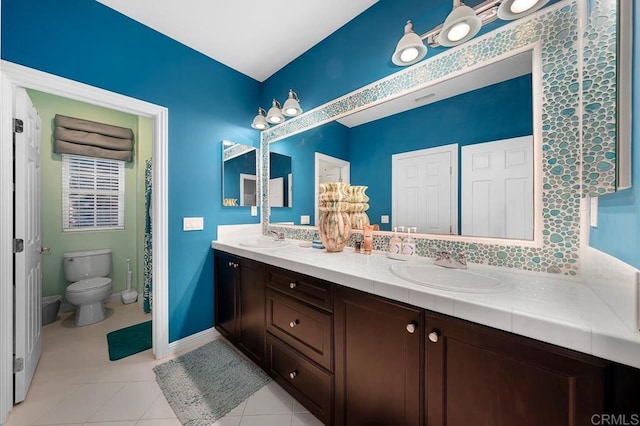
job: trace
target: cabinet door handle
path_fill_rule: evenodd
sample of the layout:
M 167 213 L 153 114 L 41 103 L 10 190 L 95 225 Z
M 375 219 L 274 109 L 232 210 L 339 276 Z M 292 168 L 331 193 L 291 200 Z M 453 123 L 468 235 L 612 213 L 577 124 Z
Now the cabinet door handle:
M 297 371 L 293 371 L 289 373 L 289 377 L 292 381 L 293 380 L 297 377 L 298 373 Z
M 236 268 L 240 265 L 238 263 L 234 263 L 233 266 L 235 268 Z
M 428 336 L 429 340 L 434 343 L 437 343 L 441 334 L 439 330 L 435 330 L 428 334 Z
M 406 330 L 411 334 L 415 333 L 416 329 L 416 324 L 412 322 L 406 325 Z
M 229 267 L 231 267 L 235 264 L 231 261 L 229 261 L 228 264 Z
M 289 285 L 290 289 L 293 289 L 297 287 L 297 284 L 294 282 L 290 282 Z
M 299 320 L 297 319 L 295 320 L 290 322 L 289 324 L 291 328 L 293 328 L 297 325 L 299 324 Z

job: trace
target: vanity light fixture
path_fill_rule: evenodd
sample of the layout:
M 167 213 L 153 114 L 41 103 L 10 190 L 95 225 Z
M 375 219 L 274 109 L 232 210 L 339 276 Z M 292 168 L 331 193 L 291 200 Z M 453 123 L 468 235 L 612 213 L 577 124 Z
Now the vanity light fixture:
M 430 47 L 436 47 L 440 46 L 451 47 L 468 41 L 478 33 L 483 25 L 487 25 L 497 19 L 508 20 L 514 20 L 537 11 L 549 2 L 549 0 L 486 0 L 472 8 L 463 4 L 462 0 L 453 0 L 453 8 L 444 23 L 419 36 L 413 32 L 413 28 L 409 20 L 405 28 L 405 34 L 400 41 L 392 57 L 392 63 L 401 66 L 411 65 L 421 60 L 427 53 L 423 41 Z M 410 36 L 414 42 L 413 46 L 420 52 L 419 44 L 424 47 L 424 54 L 418 53 L 414 60 L 401 61 L 399 56 L 405 52 L 405 59 L 412 57 L 417 53 L 404 46 L 403 42 L 409 33 L 416 37 Z
M 550 1 L 548 0 L 503 0 L 500 5 L 497 13 L 499 18 L 503 20 L 514 20 L 538 10 Z
M 395 51 L 392 57 L 392 62 L 397 65 L 404 66 L 413 64 L 421 60 L 427 54 L 427 48 L 421 38 L 413 31 L 413 25 L 409 19 L 406 24 L 404 30 L 404 34 L 398 43 Z
M 285 121 L 285 118 L 282 112 L 280 103 L 275 99 L 273 99 L 271 108 L 269 110 L 266 117 L 267 121 L 272 124 L 278 124 Z
M 299 103 L 299 99 L 296 93 L 291 89 L 289 91 L 288 97 L 283 106 L 282 111 L 285 116 L 292 117 L 296 116 L 302 113 L 303 111 Z
M 461 0 L 453 0 L 453 9 L 447 17 L 438 36 L 438 41 L 441 46 L 450 47 L 466 42 L 475 36 L 480 30 L 482 26 L 482 20 L 471 7 L 463 4 Z
M 251 125 L 252 128 L 259 130 L 264 130 L 268 128 L 269 124 L 265 116 L 266 113 L 264 109 L 260 107 L 258 107 L 258 112 L 253 121 Z
M 276 125 L 284 122 L 287 117 L 294 117 L 301 114 L 304 111 L 300 105 L 298 95 L 290 88 L 288 96 L 283 106 L 275 99 L 273 99 L 271 109 L 270 107 L 267 113 L 263 108 L 259 107 L 258 112 L 253 121 L 251 127 L 258 130 L 264 130 L 270 127 L 270 125 Z

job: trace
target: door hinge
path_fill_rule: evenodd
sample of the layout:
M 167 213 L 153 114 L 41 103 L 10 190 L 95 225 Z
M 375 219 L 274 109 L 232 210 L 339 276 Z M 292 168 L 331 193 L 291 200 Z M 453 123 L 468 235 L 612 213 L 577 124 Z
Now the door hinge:
M 23 370 L 24 370 L 24 358 L 15 358 L 14 356 L 13 363 L 13 373 L 15 374 Z
M 13 132 L 16 133 L 23 133 L 24 129 L 24 124 L 23 120 L 15 118 L 13 120 Z
M 14 239 L 13 242 L 13 253 L 19 253 L 23 251 L 24 249 L 24 240 L 22 239 Z

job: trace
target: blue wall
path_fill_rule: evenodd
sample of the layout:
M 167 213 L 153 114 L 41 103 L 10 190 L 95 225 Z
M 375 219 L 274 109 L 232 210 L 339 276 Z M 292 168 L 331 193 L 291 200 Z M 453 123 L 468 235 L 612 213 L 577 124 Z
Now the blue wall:
M 222 209 L 220 140 L 225 139 L 248 145 L 259 146 L 259 134 L 248 126 L 252 119 L 260 96 L 259 83 L 94 1 L 79 0 L 52 1 L 48 0 L 2 0 L 2 59 L 167 107 L 169 113 L 169 340 L 174 341 L 213 326 L 213 265 L 210 241 L 216 238 L 217 224 L 257 222 L 258 218 L 251 218 L 248 209 Z M 205 231 L 182 232 L 183 216 L 203 216 Z
M 610 254 L 640 269 L 640 151 L 639 147 L 640 135 L 640 121 L 638 112 L 640 111 L 640 7 L 636 2 L 634 6 L 633 67 L 633 80 L 632 97 L 634 113 L 632 132 L 632 188 L 613 194 L 600 197 L 599 204 L 599 220 L 598 227 L 590 229 L 590 246 Z

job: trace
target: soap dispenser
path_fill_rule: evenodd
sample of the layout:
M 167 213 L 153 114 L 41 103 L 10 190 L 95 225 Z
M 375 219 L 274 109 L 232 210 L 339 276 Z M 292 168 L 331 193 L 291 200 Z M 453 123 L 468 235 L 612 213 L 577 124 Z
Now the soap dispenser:
M 392 237 L 390 238 L 389 243 L 388 252 L 391 254 L 401 254 L 402 250 L 402 239 L 399 237 L 397 232 L 398 228 L 394 226 L 394 233 Z
M 403 239 L 402 244 L 402 253 L 403 255 L 412 256 L 415 254 L 415 242 L 412 237 L 411 234 L 411 230 L 412 230 L 409 226 L 407 229 L 407 236 Z

